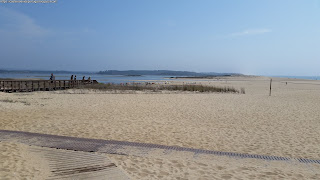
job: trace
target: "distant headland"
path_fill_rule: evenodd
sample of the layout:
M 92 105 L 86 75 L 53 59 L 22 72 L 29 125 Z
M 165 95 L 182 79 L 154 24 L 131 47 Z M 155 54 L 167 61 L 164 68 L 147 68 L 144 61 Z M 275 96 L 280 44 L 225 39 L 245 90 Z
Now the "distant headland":
M 0 68 L 0 73 L 5 74 L 13 73 L 16 74 L 49 74 L 53 73 L 56 74 L 92 74 L 109 75 L 113 75 L 134 76 L 141 76 L 148 75 L 163 76 L 188 77 L 199 77 L 218 76 L 234 76 L 243 75 L 239 73 L 227 73 L 205 72 L 199 72 L 185 71 L 163 70 L 108 70 L 95 72 L 91 71 L 63 71 L 37 70 L 1 70 Z
M 127 70 L 123 71 L 117 70 L 107 70 L 105 71 L 99 71 L 98 74 L 111 75 L 116 75 L 135 76 L 150 75 L 169 76 L 186 76 L 191 77 L 189 76 L 196 77 L 215 76 L 228 76 L 237 75 L 241 75 L 243 74 L 235 73 L 223 73 L 207 72 L 209 73 L 201 72 L 182 71 L 164 70 Z

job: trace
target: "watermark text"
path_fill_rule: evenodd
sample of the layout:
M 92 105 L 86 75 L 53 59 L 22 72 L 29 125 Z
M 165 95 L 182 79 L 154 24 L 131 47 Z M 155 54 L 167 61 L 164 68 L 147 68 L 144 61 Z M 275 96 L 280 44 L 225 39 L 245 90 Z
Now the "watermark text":
M 0 0 L 0 3 L 57 3 L 57 0 Z

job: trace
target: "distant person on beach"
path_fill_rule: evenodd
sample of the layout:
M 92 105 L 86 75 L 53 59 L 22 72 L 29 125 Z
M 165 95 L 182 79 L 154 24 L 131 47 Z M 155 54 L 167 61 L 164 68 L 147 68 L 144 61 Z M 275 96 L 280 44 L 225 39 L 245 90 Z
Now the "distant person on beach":
M 73 75 L 71 75 L 71 80 L 73 80 Z
M 82 80 L 85 81 L 85 77 L 84 75 Z
M 52 72 L 50 78 L 52 84 L 55 79 L 55 77 Z
M 77 85 L 76 79 L 76 74 L 74 77 L 73 86 L 74 88 L 76 84 Z

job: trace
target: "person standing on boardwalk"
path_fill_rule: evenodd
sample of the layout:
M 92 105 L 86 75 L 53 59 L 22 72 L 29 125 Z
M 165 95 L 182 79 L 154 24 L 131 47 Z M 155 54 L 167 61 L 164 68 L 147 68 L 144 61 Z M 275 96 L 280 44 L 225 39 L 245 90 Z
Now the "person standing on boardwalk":
M 71 75 L 70 82 L 71 87 L 73 87 L 73 75 Z
M 55 79 L 54 75 L 53 74 L 52 72 L 50 78 L 52 84 Z
M 76 79 L 76 74 L 74 77 L 74 85 L 76 85 L 77 84 Z

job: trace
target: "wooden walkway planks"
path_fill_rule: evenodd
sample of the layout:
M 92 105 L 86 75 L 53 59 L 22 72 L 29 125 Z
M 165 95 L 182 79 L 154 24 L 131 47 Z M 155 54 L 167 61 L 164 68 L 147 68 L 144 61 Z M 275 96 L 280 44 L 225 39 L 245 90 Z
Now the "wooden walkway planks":
M 97 83 L 97 81 L 95 80 L 52 80 L 54 81 L 48 80 L 0 80 L 0 91 L 7 92 L 22 92 L 39 91 L 43 91 L 60 90 L 78 87 L 80 86 Z
M 51 175 L 46 179 L 50 180 L 57 179 L 80 179 L 101 180 L 105 179 L 122 180 L 128 180 L 130 179 L 128 175 L 114 164 L 111 160 L 104 155 L 95 153 L 91 153 L 78 151 L 70 151 L 59 149 L 45 148 L 32 146 L 28 150 L 36 156 L 43 158 L 47 160 L 49 164 Z
M 139 143 L 123 141 L 108 140 L 92 139 L 61 136 L 44 134 L 25 132 L 18 131 L 0 130 L 0 141 L 6 141 L 11 140 L 22 143 L 30 145 L 46 147 L 80 151 L 89 152 L 95 152 L 111 154 L 127 155 L 131 155 L 143 157 L 150 155 L 156 155 L 160 157 L 165 156 L 169 154 L 180 154 L 184 153 L 186 156 L 190 156 L 192 158 L 197 158 L 202 155 L 213 156 L 224 156 L 236 158 L 245 158 L 258 159 L 272 161 L 294 162 L 299 163 L 309 163 L 320 164 L 320 160 L 309 159 L 303 158 L 292 158 L 276 156 L 248 154 L 227 152 L 215 151 L 181 147 L 175 146 L 169 146 L 145 143 Z

